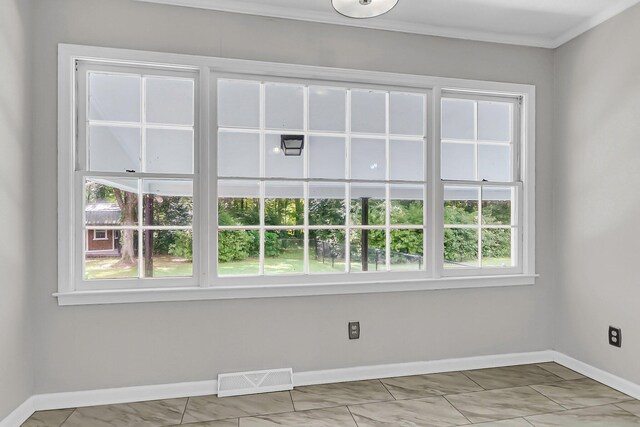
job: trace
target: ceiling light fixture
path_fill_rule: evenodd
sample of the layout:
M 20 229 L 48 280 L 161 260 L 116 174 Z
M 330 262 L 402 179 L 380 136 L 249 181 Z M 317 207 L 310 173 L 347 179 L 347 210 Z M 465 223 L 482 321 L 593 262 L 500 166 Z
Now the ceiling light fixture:
M 384 14 L 388 12 L 396 6 L 399 0 L 332 0 L 332 5 L 337 12 L 347 17 L 360 19 L 376 17 Z

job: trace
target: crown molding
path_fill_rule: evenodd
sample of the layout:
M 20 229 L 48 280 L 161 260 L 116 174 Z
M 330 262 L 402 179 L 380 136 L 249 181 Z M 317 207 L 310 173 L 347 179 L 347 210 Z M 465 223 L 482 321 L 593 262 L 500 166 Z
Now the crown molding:
M 617 3 L 597 14 L 588 18 L 584 21 L 555 39 L 552 44 L 552 48 L 557 48 L 599 25 L 639 3 L 640 3 L 640 0 L 624 0 Z
M 533 37 L 484 31 L 467 30 L 459 28 L 407 22 L 384 17 L 373 19 L 353 19 L 347 18 L 337 13 L 327 12 L 308 11 L 264 4 L 249 3 L 235 0 L 138 0 L 136 1 L 177 6 L 181 6 L 276 18 L 291 19 L 310 22 L 349 26 L 398 32 L 451 38 L 476 41 L 537 47 L 552 48 L 554 43 L 552 38 Z
M 557 37 L 538 37 L 483 31 L 468 30 L 460 28 L 413 23 L 390 19 L 386 17 L 369 20 L 350 19 L 333 12 L 326 12 L 308 11 L 265 4 L 261 4 L 236 0 L 137 0 L 137 1 L 177 6 L 181 6 L 277 18 L 291 19 L 304 21 L 383 30 L 414 34 L 434 36 L 476 41 L 507 44 L 554 49 L 577 37 L 640 2 L 640 0 L 625 0 L 615 4 L 594 16 L 589 17 L 579 24 Z

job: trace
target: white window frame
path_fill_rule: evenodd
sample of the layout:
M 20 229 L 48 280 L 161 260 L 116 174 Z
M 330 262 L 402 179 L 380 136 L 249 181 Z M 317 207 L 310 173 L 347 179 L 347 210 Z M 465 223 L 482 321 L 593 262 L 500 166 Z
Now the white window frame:
M 108 236 L 107 231 L 106 229 L 93 229 L 93 241 L 103 241 L 108 240 Z M 104 233 L 104 237 L 99 238 L 95 236 L 100 232 L 100 233 Z
M 58 227 L 59 233 L 58 256 L 58 292 L 54 294 L 61 305 L 96 304 L 215 299 L 323 295 L 525 285 L 533 285 L 535 278 L 535 85 L 480 81 L 252 61 L 74 45 L 60 44 L 58 55 Z M 245 75 L 258 76 L 266 81 L 285 80 L 342 83 L 349 86 L 401 88 L 408 92 L 423 92 L 427 94 L 426 191 L 428 195 L 425 206 L 427 250 L 425 254 L 426 270 L 421 276 L 402 272 L 339 274 L 331 280 L 315 280 L 309 275 L 237 278 L 227 281 L 220 280 L 215 273 L 217 258 L 216 238 L 217 182 L 216 136 L 217 126 L 216 80 L 211 76 Z M 202 97 L 196 94 L 198 126 L 194 138 L 194 275 L 191 281 L 178 281 L 170 279 L 151 279 L 153 288 L 91 288 L 78 284 L 78 239 L 73 236 L 79 224 L 77 173 L 76 142 L 76 60 L 150 67 L 179 69 L 198 73 L 196 84 Z M 440 102 L 443 91 L 513 97 L 521 100 L 518 161 L 520 165 L 520 193 L 521 261 L 517 270 L 479 271 L 467 276 L 442 271 L 444 226 L 443 221 L 443 183 L 440 179 Z

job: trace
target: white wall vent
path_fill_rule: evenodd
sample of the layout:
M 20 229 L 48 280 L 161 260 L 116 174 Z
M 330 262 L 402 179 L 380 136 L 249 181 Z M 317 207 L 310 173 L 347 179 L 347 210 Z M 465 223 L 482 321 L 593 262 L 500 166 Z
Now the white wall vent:
M 219 374 L 218 379 L 218 396 L 223 397 L 262 393 L 278 391 L 293 390 L 293 375 L 292 368 L 284 368 L 259 371 Z

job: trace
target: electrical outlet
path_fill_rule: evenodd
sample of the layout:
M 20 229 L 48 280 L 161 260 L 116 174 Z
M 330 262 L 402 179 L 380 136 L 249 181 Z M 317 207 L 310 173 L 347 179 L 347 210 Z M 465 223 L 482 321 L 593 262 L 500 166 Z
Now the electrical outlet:
M 616 347 L 621 347 L 622 341 L 621 329 L 610 326 L 609 329 L 608 337 L 609 341 L 609 344 Z
M 360 326 L 359 322 L 349 322 L 348 325 L 349 338 L 350 340 L 359 339 L 360 335 Z

